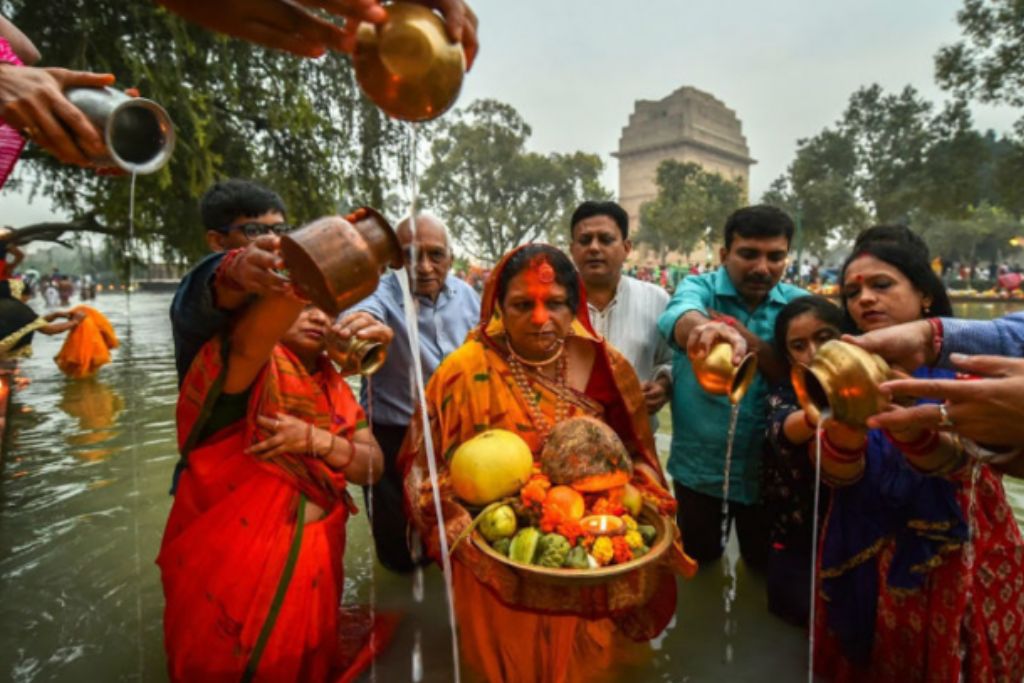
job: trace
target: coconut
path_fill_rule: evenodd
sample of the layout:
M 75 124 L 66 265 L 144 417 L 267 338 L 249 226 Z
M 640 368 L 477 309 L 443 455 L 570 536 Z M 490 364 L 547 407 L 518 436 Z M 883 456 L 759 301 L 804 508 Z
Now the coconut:
M 577 417 L 559 423 L 551 431 L 544 445 L 541 456 L 541 469 L 555 485 L 568 485 L 581 492 L 598 492 L 626 484 L 632 475 L 632 462 L 622 441 L 608 425 L 591 417 Z

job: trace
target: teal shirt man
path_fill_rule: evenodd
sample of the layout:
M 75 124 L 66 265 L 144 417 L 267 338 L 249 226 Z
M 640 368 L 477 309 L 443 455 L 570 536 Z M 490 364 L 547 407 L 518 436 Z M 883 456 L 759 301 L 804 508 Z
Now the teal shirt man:
M 678 287 L 659 320 L 659 330 L 677 352 L 673 358 L 672 438 L 668 470 L 674 481 L 696 491 L 718 498 L 722 497 L 726 449 L 731 407 L 727 397 L 709 394 L 698 385 L 685 349 L 680 349 L 672 333 L 677 320 L 690 311 L 697 311 L 711 318 L 710 310 L 731 316 L 753 333 L 767 341 L 772 340 L 777 313 L 791 300 L 808 294 L 803 289 L 780 282 L 770 289 L 762 302 L 751 310 L 737 291 L 724 266 L 712 272 L 686 278 Z M 766 428 L 766 399 L 768 386 L 759 372 L 741 402 L 730 469 L 729 500 L 744 504 L 756 503 L 759 496 L 760 464 L 759 459 Z

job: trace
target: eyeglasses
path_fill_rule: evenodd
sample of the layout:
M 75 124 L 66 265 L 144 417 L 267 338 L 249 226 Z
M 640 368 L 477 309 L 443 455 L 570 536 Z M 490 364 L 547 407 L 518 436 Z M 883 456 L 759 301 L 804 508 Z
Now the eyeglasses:
M 253 239 L 265 235 L 272 233 L 276 235 L 282 235 L 290 232 L 295 228 L 291 225 L 284 222 L 273 224 L 268 224 L 257 222 L 249 222 L 245 223 L 226 226 L 220 232 L 228 233 L 233 230 L 239 230 L 243 232 L 247 238 Z

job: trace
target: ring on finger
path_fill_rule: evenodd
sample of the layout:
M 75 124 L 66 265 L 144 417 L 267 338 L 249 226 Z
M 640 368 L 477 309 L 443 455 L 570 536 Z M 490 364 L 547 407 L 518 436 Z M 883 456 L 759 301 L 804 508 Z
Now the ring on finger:
M 948 403 L 942 403 L 938 404 L 940 419 L 937 424 L 938 427 L 946 429 L 954 427 L 954 423 L 949 414 L 949 410 Z
M 33 126 L 27 126 L 23 129 L 23 133 L 30 139 L 34 139 L 38 133 L 38 129 Z

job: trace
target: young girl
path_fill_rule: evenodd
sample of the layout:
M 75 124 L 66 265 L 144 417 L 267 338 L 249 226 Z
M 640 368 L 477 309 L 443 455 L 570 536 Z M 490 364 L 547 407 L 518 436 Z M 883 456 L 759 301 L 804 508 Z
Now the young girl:
M 771 520 L 769 562 L 767 567 L 766 586 L 769 610 L 789 622 L 802 626 L 807 624 L 809 609 L 814 477 L 814 469 L 807 447 L 814 436 L 814 427 L 798 404 L 791 385 L 788 381 L 774 388 L 769 397 L 769 432 L 763 460 L 763 500 Z M 842 310 L 823 297 L 807 296 L 792 300 L 781 310 L 776 321 L 774 343 L 778 356 L 785 359 L 790 367 L 810 363 L 820 345 L 839 336 L 842 323 Z M 819 510 L 826 510 L 826 490 Z

